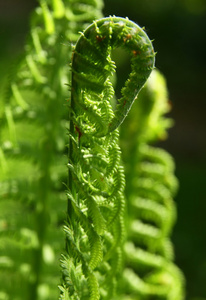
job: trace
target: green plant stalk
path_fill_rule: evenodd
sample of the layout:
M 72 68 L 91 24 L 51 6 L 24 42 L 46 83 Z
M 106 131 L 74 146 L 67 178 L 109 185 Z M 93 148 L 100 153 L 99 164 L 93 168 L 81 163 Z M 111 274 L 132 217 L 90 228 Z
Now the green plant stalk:
M 152 70 L 154 63 L 154 52 L 150 41 L 142 29 L 127 19 L 112 17 L 97 20 L 85 30 L 75 46 L 72 61 L 72 80 L 70 113 L 73 125 L 69 133 L 70 138 L 68 199 L 72 208 L 69 212 L 69 221 L 73 217 L 72 222 L 65 227 L 68 254 L 62 260 L 62 265 L 64 277 L 64 284 L 61 288 L 61 299 L 88 299 L 93 300 L 100 299 L 111 299 L 115 294 L 115 288 L 122 262 L 122 248 L 124 236 L 124 216 L 125 206 L 123 193 L 124 187 L 124 174 L 120 162 L 120 149 L 118 143 L 119 133 L 117 127 L 122 123 L 137 95 Z M 114 95 L 114 91 L 110 79 L 115 67 L 114 63 L 111 59 L 111 50 L 120 46 L 130 53 L 132 64 L 132 71 L 122 92 L 122 98 L 118 100 L 113 111 L 111 102 Z

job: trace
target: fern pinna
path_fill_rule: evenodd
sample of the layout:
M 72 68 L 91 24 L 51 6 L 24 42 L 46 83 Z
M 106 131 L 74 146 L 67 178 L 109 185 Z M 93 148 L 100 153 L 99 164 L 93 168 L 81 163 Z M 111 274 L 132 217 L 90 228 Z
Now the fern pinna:
M 121 165 L 120 150 L 118 142 L 119 136 L 118 126 L 122 123 L 137 95 L 147 79 L 154 65 L 154 53 L 152 45 L 145 32 L 138 26 L 127 19 L 115 17 L 109 17 L 93 22 L 82 34 L 73 50 L 72 67 L 71 101 L 69 109 L 70 114 L 69 145 L 69 159 L 68 166 L 69 172 L 68 193 L 68 211 L 67 224 L 65 228 L 67 253 L 62 258 L 62 264 L 64 284 L 60 287 L 61 291 L 61 299 L 111 299 L 115 294 L 115 288 L 122 263 L 122 251 L 125 228 L 124 220 L 125 208 L 125 202 L 123 193 L 125 184 L 123 167 Z M 115 70 L 115 64 L 111 58 L 112 50 L 120 46 L 131 55 L 131 73 L 122 91 L 122 98 L 114 102 L 114 90 L 111 82 L 111 78 Z
M 31 17 L 31 31 L 26 42 L 25 51 L 19 63 L 14 67 L 8 81 L 4 98 L 1 104 L 0 161 L 0 229 L 0 299 L 27 299 L 31 300 L 44 299 L 58 299 L 59 290 L 57 286 L 60 280 L 59 259 L 64 243 L 61 227 L 63 222 L 66 205 L 65 193 L 62 181 L 66 182 L 66 156 L 64 156 L 66 140 L 67 113 L 65 107 L 69 95 L 67 85 L 68 65 L 71 59 L 72 45 L 79 36 L 79 31 L 83 29 L 95 19 L 101 17 L 102 0 L 39 0 L 39 5 Z
M 173 251 L 171 242 L 169 238 L 175 219 L 175 206 L 172 198 L 177 190 L 177 181 L 174 174 L 174 165 L 172 157 L 164 150 L 151 146 L 151 143 L 166 138 L 166 129 L 171 126 L 171 121 L 163 115 L 169 111 L 169 105 L 167 99 L 167 91 L 164 77 L 156 69 L 152 74 L 139 96 L 138 104 L 134 105 L 133 109 L 130 114 L 122 131 L 122 144 L 124 156 L 124 160 L 126 163 L 126 175 L 127 183 L 126 194 L 128 202 L 128 211 L 129 215 L 128 226 L 128 239 L 124 247 L 125 253 L 125 262 L 126 266 L 124 271 L 122 284 L 124 292 L 127 296 L 119 297 L 119 299 L 151 299 L 182 300 L 184 295 L 183 286 L 183 277 L 180 271 L 173 263 Z

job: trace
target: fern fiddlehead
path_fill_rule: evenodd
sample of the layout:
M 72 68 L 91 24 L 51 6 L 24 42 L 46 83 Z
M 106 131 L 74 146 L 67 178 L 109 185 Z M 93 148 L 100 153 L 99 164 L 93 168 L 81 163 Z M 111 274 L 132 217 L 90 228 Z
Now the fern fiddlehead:
M 173 250 L 171 242 L 169 238 L 175 219 L 175 206 L 173 200 L 177 187 L 177 181 L 174 175 L 174 165 L 172 157 L 164 150 L 156 148 L 150 145 L 150 143 L 166 137 L 166 129 L 171 126 L 171 120 L 165 118 L 163 115 L 169 111 L 169 106 L 167 100 L 167 92 L 164 78 L 158 71 L 153 71 L 152 75 L 139 98 L 139 102 L 130 115 L 130 124 L 126 124 L 131 128 L 129 139 L 127 138 L 129 150 L 124 148 L 125 154 L 128 165 L 127 173 L 128 184 L 126 193 L 129 201 L 128 208 L 130 216 L 128 232 L 128 240 L 125 245 L 126 267 L 124 275 L 125 285 L 125 292 L 131 296 L 120 299 L 153 299 L 183 299 L 183 277 L 180 271 L 173 262 Z M 136 116 L 139 116 L 139 124 L 134 125 Z M 125 133 L 123 135 L 125 139 Z
M 87 109 L 90 119 L 94 116 L 93 129 L 93 133 L 97 136 L 105 135 L 118 127 L 123 121 L 142 87 L 145 83 L 154 65 L 154 53 L 151 42 L 143 30 L 133 22 L 119 18 L 109 17 L 96 22 L 87 28 L 82 36 L 78 41 L 74 53 L 72 63 L 73 76 L 72 80 L 73 84 L 73 92 L 75 111 L 78 111 L 76 106 Z M 117 102 L 114 112 L 114 116 L 110 116 L 110 113 L 106 113 L 105 109 L 111 109 L 111 106 L 107 108 L 102 104 L 106 101 L 100 97 L 95 104 L 99 106 L 96 110 L 92 109 L 90 102 L 97 97 L 102 94 L 103 90 L 107 86 L 107 97 L 112 97 L 113 91 L 109 77 L 115 69 L 114 63 L 111 59 L 111 50 L 120 46 L 131 54 L 131 66 L 132 70 L 126 83 L 122 91 L 122 97 Z M 103 113 L 104 118 L 102 121 L 97 117 Z M 84 93 L 80 98 L 79 93 Z M 87 90 L 87 94 L 82 91 Z M 98 109 L 101 112 L 98 114 Z
M 64 285 L 60 288 L 62 292 L 61 299 L 88 299 L 93 300 L 100 299 L 111 299 L 115 293 L 115 287 L 118 273 L 121 268 L 122 248 L 124 233 L 124 209 L 125 205 L 123 192 L 125 183 L 123 169 L 121 165 L 120 150 L 118 143 L 119 135 L 118 126 L 122 123 L 138 93 L 146 81 L 154 65 L 154 53 L 152 45 L 145 32 L 134 23 L 126 19 L 114 17 L 97 20 L 83 32 L 74 49 L 72 61 L 72 84 L 71 88 L 69 160 L 68 166 L 69 170 L 68 197 L 68 223 L 65 228 L 67 247 L 67 256 L 63 257 L 62 264 L 64 275 Z M 122 91 L 122 98 L 113 106 L 114 89 L 111 83 L 111 77 L 115 69 L 115 65 L 111 58 L 112 50 L 117 47 L 122 47 L 131 54 L 131 73 Z M 79 273 L 73 270 L 80 269 Z

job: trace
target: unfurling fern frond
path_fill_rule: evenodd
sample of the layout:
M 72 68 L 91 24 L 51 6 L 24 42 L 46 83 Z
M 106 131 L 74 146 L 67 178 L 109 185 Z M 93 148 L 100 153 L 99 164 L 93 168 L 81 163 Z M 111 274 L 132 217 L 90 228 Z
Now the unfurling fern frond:
M 154 65 L 154 53 L 151 42 L 143 30 L 138 26 L 132 22 L 126 19 L 110 17 L 98 21 L 87 28 L 78 41 L 74 51 L 72 63 L 73 78 L 72 76 L 73 99 L 72 99 L 75 111 L 78 115 L 79 121 L 83 118 L 86 124 L 80 123 L 80 129 L 82 133 L 90 130 L 90 134 L 97 136 L 104 136 L 118 127 L 123 121 L 131 107 L 139 92 L 145 83 Z M 112 89 L 109 78 L 114 71 L 114 63 L 111 59 L 111 51 L 117 47 L 121 47 L 127 51 L 131 57 L 131 72 L 125 86 L 122 90 L 122 97 L 118 100 L 115 108 L 113 114 L 109 115 L 107 122 L 100 122 L 102 111 L 106 106 L 108 112 L 111 112 L 111 98 L 108 98 L 108 92 L 105 93 L 105 89 Z M 85 100 L 85 93 L 89 99 L 93 99 L 93 107 L 89 106 Z M 88 117 L 93 117 L 90 124 Z M 84 116 L 88 113 L 87 120 Z M 86 114 L 82 113 L 86 110 Z M 114 93 L 110 92 L 111 96 Z
M 123 278 L 125 288 L 124 293 L 131 295 L 127 297 L 122 296 L 120 299 L 151 299 L 182 300 L 184 295 L 183 288 L 183 275 L 173 262 L 174 257 L 173 252 L 173 248 L 170 239 L 171 232 L 176 216 L 176 211 L 173 199 L 177 189 L 178 184 L 174 173 L 174 165 L 172 157 L 164 150 L 156 148 L 150 144 L 155 141 L 166 136 L 166 129 L 172 122 L 166 119 L 164 115 L 169 109 L 169 105 L 167 101 L 167 92 L 165 82 L 163 76 L 157 71 L 153 71 L 151 77 L 139 97 L 139 101 L 126 122 L 130 122 L 123 128 L 122 137 L 124 137 L 122 144 L 127 164 L 126 173 L 126 177 L 128 183 L 126 193 L 129 201 L 128 206 L 129 215 L 128 226 L 128 240 L 125 245 L 126 267 Z M 128 141 L 127 149 L 123 144 Z M 136 116 L 138 117 L 136 127 L 135 124 Z M 128 127 L 132 129 L 128 132 Z
M 73 51 L 72 64 L 72 79 L 70 113 L 69 146 L 69 156 L 68 207 L 66 243 L 67 253 L 66 259 L 71 260 L 76 268 L 81 268 L 82 276 L 79 283 L 83 290 L 70 286 L 72 279 L 64 281 L 62 292 L 66 289 L 71 299 L 111 299 L 115 294 L 115 290 L 122 266 L 122 250 L 125 233 L 125 224 L 124 220 L 125 208 L 124 192 L 125 182 L 124 170 L 121 164 L 118 126 L 122 123 L 138 93 L 146 81 L 154 65 L 154 53 L 152 45 L 145 32 L 134 23 L 124 18 L 110 17 L 95 21 L 82 33 Z M 115 63 L 111 60 L 112 49 L 122 47 L 130 54 L 132 71 L 122 91 L 122 98 L 117 101 L 113 107 L 114 89 L 110 80 L 115 69 Z M 85 279 L 88 284 L 84 285 Z

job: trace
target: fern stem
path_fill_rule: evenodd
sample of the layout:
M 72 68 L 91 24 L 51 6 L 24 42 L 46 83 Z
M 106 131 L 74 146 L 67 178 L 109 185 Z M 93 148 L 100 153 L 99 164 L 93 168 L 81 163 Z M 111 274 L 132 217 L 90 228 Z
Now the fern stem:
M 96 21 L 86 29 L 79 39 L 74 49 L 72 63 L 72 81 L 70 111 L 69 153 L 68 212 L 68 223 L 65 229 L 67 243 L 66 247 L 68 258 L 72 263 L 66 269 L 67 259 L 63 259 L 62 263 L 64 270 L 64 281 L 72 300 L 77 294 L 79 299 L 97 300 L 102 299 L 112 299 L 115 293 L 117 279 L 121 271 L 122 259 L 122 248 L 125 235 L 124 221 L 125 201 L 123 193 L 125 184 L 124 171 L 121 166 L 120 149 L 118 144 L 119 138 L 119 131 L 117 127 L 122 123 L 139 91 L 152 70 L 154 62 L 154 53 L 151 42 L 143 31 L 135 24 L 127 19 L 111 17 Z M 113 111 L 111 102 L 114 95 L 114 90 L 110 80 L 111 76 L 115 69 L 115 65 L 111 58 L 111 50 L 120 46 L 125 47 L 130 53 L 132 57 L 132 70 L 123 92 L 123 97 L 117 101 L 117 105 Z M 78 273 L 74 271 L 74 268 L 82 270 Z M 138 76 L 139 82 L 135 82 L 135 76 Z M 105 273 L 105 263 L 108 267 Z

